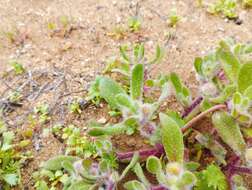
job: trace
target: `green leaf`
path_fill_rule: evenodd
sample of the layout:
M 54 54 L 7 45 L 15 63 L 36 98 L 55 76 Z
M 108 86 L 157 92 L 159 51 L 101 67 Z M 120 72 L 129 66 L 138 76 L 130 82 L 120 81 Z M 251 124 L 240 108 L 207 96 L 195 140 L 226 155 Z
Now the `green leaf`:
M 159 114 L 160 122 L 162 127 L 161 131 L 162 139 L 162 143 L 163 143 L 166 154 L 169 160 L 170 161 L 179 162 L 183 162 L 184 158 L 184 150 L 183 135 L 179 126 L 172 118 L 162 113 Z
M 252 63 L 245 63 L 247 64 L 243 64 L 240 69 L 237 84 L 238 82 L 238 88 L 239 92 L 243 93 L 246 89 L 252 85 Z
M 210 150 L 213 155 L 216 159 L 218 163 L 223 164 L 225 165 L 226 163 L 225 159 L 226 157 L 227 152 L 225 148 L 220 144 L 216 141 L 215 140 L 213 137 L 204 135 L 200 133 L 194 138 L 201 144 Z
M 183 127 L 185 124 L 185 122 L 181 117 L 179 113 L 171 110 L 169 110 L 165 113 L 170 117 L 177 123 L 179 127 Z
M 160 105 L 160 104 L 167 99 L 170 94 L 169 83 L 167 82 L 162 85 L 162 89 L 161 94 L 158 100 L 158 104 Z
M 127 129 L 127 126 L 122 123 L 119 123 L 112 126 L 98 127 L 93 127 L 88 130 L 88 134 L 91 136 L 95 136 L 110 135 L 116 135 L 124 133 Z
M 139 159 L 139 154 L 136 152 L 128 165 L 123 171 L 120 177 L 120 180 L 122 180 L 127 174 L 130 170 L 131 169 L 135 166 Z
M 252 85 L 250 85 L 244 92 L 244 96 L 248 98 L 250 99 L 248 100 L 252 100 Z
M 187 106 L 189 105 L 191 101 L 190 92 L 188 88 L 184 85 L 182 83 L 179 77 L 176 73 L 171 73 L 170 76 L 170 80 L 174 88 L 176 93 L 176 97 L 180 102 L 183 106 Z
M 164 54 L 164 51 L 158 44 L 156 48 L 155 56 L 150 62 L 150 64 L 159 63 L 162 58 L 163 58 Z
M 150 185 L 149 181 L 148 180 L 145 176 L 142 168 L 140 164 L 138 163 L 134 166 L 133 170 L 134 172 L 137 176 L 140 181 L 147 187 L 151 186 Z
M 79 160 L 80 158 L 74 156 L 70 156 L 61 155 L 57 156 L 56 156 L 50 159 L 43 164 L 42 167 L 45 169 L 53 171 L 61 170 L 63 167 L 63 162 L 64 162 L 68 161 L 66 162 L 74 163 L 74 162 Z
M 189 171 L 185 171 L 182 176 L 180 181 L 179 182 L 178 186 L 181 187 L 181 190 L 183 187 L 192 186 L 196 183 L 197 180 L 196 177 L 193 173 Z
M 99 88 L 100 96 L 110 105 L 112 109 L 118 108 L 117 102 L 115 98 L 117 94 L 126 94 L 126 92 L 124 90 L 117 82 L 110 78 L 106 77 L 102 77 L 99 82 Z
M 143 184 L 136 180 L 131 181 L 127 182 L 124 184 L 124 188 L 128 190 L 147 190 Z
M 130 60 L 127 54 L 126 55 L 126 51 L 128 47 L 126 46 L 120 46 L 120 49 L 119 47 L 121 56 L 124 60 L 124 61 L 129 62 Z
M 196 71 L 199 75 L 203 75 L 202 66 L 203 62 L 202 58 L 198 57 L 196 59 L 195 57 L 194 66 L 194 67 Z
M 146 168 L 150 173 L 155 174 L 156 174 L 162 170 L 162 166 L 160 161 L 157 157 L 153 156 L 149 156 L 151 157 L 148 157 L 146 164 Z
M 134 47 L 134 54 L 136 63 L 138 63 L 143 59 L 144 55 L 144 49 L 145 51 L 144 46 L 143 44 L 136 44 Z
M 18 176 L 17 174 L 5 174 L 1 177 L 3 177 L 4 181 L 10 185 L 10 186 L 14 186 L 18 184 L 18 179 L 19 181 Z
M 90 190 L 91 185 L 86 183 L 84 180 L 82 181 L 78 181 L 72 182 L 71 186 L 66 190 Z
M 237 81 L 238 77 L 238 73 L 241 65 L 238 59 L 232 53 L 228 51 L 224 51 L 223 49 L 219 49 L 217 52 L 218 59 L 219 59 L 224 70 L 225 74 L 228 78 L 228 79 L 234 83 Z
M 197 170 L 200 166 L 201 165 L 197 162 L 189 161 L 191 162 L 186 162 L 184 166 L 185 166 L 186 169 L 193 172 Z
M 125 108 L 129 110 L 133 113 L 136 113 L 137 110 L 135 102 L 127 95 L 125 94 L 119 94 L 115 97 L 117 101 L 117 103 L 120 107 Z
M 37 181 L 35 185 L 36 189 L 37 190 L 49 190 L 49 189 L 46 182 L 42 180 L 38 181 Z
M 239 126 L 237 123 L 228 113 L 219 111 L 220 112 L 215 112 L 212 117 L 212 120 L 215 128 L 216 128 L 219 135 L 225 143 L 229 145 L 237 154 L 242 155 L 244 154 L 246 146 L 246 144 L 241 133 Z
M 216 190 L 227 190 L 228 188 L 228 184 L 225 175 L 224 175 L 219 167 L 215 165 L 211 165 L 207 167 L 207 169 L 202 171 L 202 175 L 201 180 L 198 180 L 199 184 L 203 182 L 205 182 L 209 188 L 209 190 L 211 189 Z M 200 189 L 198 185 L 196 189 L 197 190 L 206 190 L 202 188 L 201 187 Z M 208 188 L 206 189 L 208 190 Z
M 210 98 L 210 101 L 214 103 L 223 103 L 229 99 L 236 90 L 236 85 L 227 85 L 221 93 L 220 95 L 214 98 Z
M 142 64 L 138 64 L 133 67 L 133 68 L 131 76 L 131 81 L 130 90 L 132 99 L 141 99 L 142 97 L 143 90 L 144 76 L 144 65 Z

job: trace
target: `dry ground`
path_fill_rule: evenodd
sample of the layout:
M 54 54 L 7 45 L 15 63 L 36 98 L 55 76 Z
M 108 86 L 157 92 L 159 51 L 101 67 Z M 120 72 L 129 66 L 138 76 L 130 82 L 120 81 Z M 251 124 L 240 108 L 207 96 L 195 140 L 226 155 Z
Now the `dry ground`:
M 13 130 L 24 129 L 28 126 L 27 116 L 39 102 L 47 102 L 51 107 L 53 115 L 47 126 L 51 126 L 56 122 L 73 123 L 80 127 L 84 127 L 90 118 L 97 118 L 108 117 L 105 111 L 91 107 L 79 117 L 67 114 L 64 108 L 58 110 L 59 105 L 67 104 L 74 96 L 84 97 L 86 89 L 89 83 L 105 66 L 106 60 L 110 57 L 118 54 L 118 45 L 132 43 L 141 41 L 145 43 L 146 51 L 153 51 L 157 43 L 166 47 L 165 58 L 152 72 L 156 74 L 160 72 L 165 73 L 172 71 L 179 73 L 191 89 L 196 89 L 193 70 L 193 61 L 196 56 L 201 56 L 216 46 L 218 41 L 226 37 L 232 37 L 238 41 L 245 42 L 252 40 L 252 11 L 246 10 L 240 10 L 239 15 L 243 22 L 240 26 L 232 21 L 228 21 L 220 17 L 207 14 L 205 8 L 198 8 L 194 0 L 176 0 L 172 1 L 162 0 L 43 0 L 0 0 L 0 75 L 10 69 L 8 62 L 13 59 L 18 60 L 31 74 L 26 76 L 18 77 L 10 72 L 5 81 L 0 80 L 0 92 L 1 98 L 5 97 L 12 88 L 16 88 L 28 81 L 36 82 L 35 88 L 30 84 L 24 88 L 24 92 L 28 98 L 23 102 L 23 106 L 5 117 L 7 123 L 11 126 Z M 31 174 L 38 166 L 40 162 L 62 152 L 63 146 L 58 140 L 52 137 L 44 138 L 40 135 L 43 126 L 36 126 L 36 142 L 32 149 L 36 159 L 28 164 L 24 171 L 24 183 L 27 189 L 32 189 Z M 142 23 L 142 28 L 140 32 L 126 35 L 125 39 L 120 40 L 114 39 L 106 34 L 113 31 L 115 27 L 122 26 L 126 27 L 128 18 L 136 13 L 136 7 L 137 1 L 139 6 L 138 12 Z M 61 16 L 66 16 L 71 19 L 71 23 L 75 28 L 64 38 L 60 33 L 51 37 L 47 25 L 48 21 L 58 23 Z M 170 10 L 175 7 L 182 18 L 176 29 L 172 29 L 167 26 L 166 18 Z M 16 29 L 20 31 L 19 40 L 19 45 L 11 44 L 4 33 L 8 31 L 15 31 Z M 175 33 L 175 37 L 167 41 L 166 34 L 171 31 Z M 39 138 L 40 150 L 36 144 Z M 79 93 L 71 93 L 80 91 Z

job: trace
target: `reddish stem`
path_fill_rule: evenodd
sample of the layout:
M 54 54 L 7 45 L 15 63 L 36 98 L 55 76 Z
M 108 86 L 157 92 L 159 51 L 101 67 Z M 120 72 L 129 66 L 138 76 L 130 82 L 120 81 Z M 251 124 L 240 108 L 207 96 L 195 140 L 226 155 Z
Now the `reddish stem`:
M 225 109 L 226 109 L 227 106 L 224 104 L 218 104 L 220 105 L 216 105 L 205 111 L 201 113 L 195 117 L 187 123 L 186 124 L 183 128 L 182 126 L 182 131 L 183 133 L 193 126 L 195 123 L 199 121 L 207 115 L 212 112 L 214 112 L 218 110 Z

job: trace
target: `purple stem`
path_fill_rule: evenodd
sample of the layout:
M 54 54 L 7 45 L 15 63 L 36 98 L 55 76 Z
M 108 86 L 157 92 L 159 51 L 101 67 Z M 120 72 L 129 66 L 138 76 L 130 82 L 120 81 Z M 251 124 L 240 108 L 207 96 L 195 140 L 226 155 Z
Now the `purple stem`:
M 144 150 L 140 150 L 138 151 L 140 156 L 140 157 L 144 157 L 145 158 L 152 155 L 155 156 L 160 156 L 164 153 L 164 149 L 162 145 L 160 144 L 156 144 L 154 148 L 152 148 Z M 135 152 L 136 151 L 130 151 L 132 152 L 120 153 L 116 153 L 117 155 L 118 160 L 121 161 L 126 160 L 130 160 L 133 156 Z
M 113 182 L 109 181 L 107 185 L 107 188 L 105 189 L 110 190 L 114 190 L 115 184 Z
M 188 116 L 194 109 L 197 105 L 198 105 L 203 101 L 203 97 L 201 96 L 197 98 L 196 98 L 189 107 L 185 109 L 182 115 L 182 118 L 184 118 Z
M 157 186 L 153 186 L 149 189 L 152 190 L 170 190 L 168 188 L 161 185 Z
M 252 169 L 247 167 L 232 166 L 231 169 L 234 173 L 239 173 L 248 174 L 252 174 Z

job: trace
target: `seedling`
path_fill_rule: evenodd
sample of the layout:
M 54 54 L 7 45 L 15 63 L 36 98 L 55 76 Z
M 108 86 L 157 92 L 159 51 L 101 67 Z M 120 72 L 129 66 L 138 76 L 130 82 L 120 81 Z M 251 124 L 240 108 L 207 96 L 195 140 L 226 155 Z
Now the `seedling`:
M 81 114 L 81 106 L 78 100 L 75 100 L 71 102 L 69 106 L 69 109 L 71 113 L 80 114 Z
M 50 120 L 49 113 L 49 106 L 46 104 L 42 104 L 38 105 L 38 106 L 34 108 L 34 112 L 39 115 L 39 121 L 40 123 L 44 123 Z
M 181 20 L 181 17 L 177 15 L 177 10 L 176 9 L 172 9 L 170 12 L 169 16 L 168 17 L 168 25 L 172 27 L 176 27 L 177 23 Z
M 1 186 L 2 188 L 7 190 L 12 189 L 15 185 L 20 185 L 20 189 L 21 187 L 21 169 L 22 163 L 30 156 L 17 151 L 16 149 L 21 149 L 29 144 L 29 142 L 27 141 L 22 141 L 16 144 L 13 143 L 14 137 L 15 139 L 15 135 L 13 132 L 7 131 L 6 125 L 2 122 L 1 121 L 0 128 L 0 180 Z
M 74 126 L 75 125 L 71 125 L 63 129 L 62 132 L 63 132 L 61 137 L 64 141 L 65 139 L 66 147 L 65 153 L 68 154 L 72 154 L 86 158 L 87 158 L 96 153 L 95 147 L 94 146 L 91 141 L 87 137 L 82 134 L 81 133 L 80 129 Z M 59 128 L 56 132 L 56 128 L 54 126 L 54 133 L 60 133 Z
M 21 92 L 16 91 L 14 92 L 12 92 L 9 96 L 9 98 L 8 98 L 10 102 L 15 103 L 19 103 L 21 101 L 22 97 L 23 96 L 19 93 Z
M 221 14 L 230 19 L 236 18 L 237 16 L 236 10 L 237 4 L 236 0 L 217 0 L 217 2 L 213 4 L 210 4 L 208 8 L 208 12 L 212 14 Z
M 136 16 L 132 17 L 131 17 L 128 22 L 128 26 L 131 32 L 135 32 L 139 31 L 141 27 L 141 23 L 138 17 Z
M 24 69 L 23 65 L 16 61 L 11 61 L 10 64 L 11 65 L 13 70 L 14 70 L 15 74 L 18 75 L 23 74 L 25 71 L 25 67 Z

